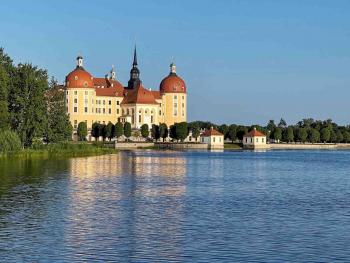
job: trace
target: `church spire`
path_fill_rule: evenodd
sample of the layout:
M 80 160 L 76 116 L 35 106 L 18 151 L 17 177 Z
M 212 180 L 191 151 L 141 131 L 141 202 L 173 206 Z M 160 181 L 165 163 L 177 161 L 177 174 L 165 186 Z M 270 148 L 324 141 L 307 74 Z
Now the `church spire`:
M 140 72 L 137 66 L 138 66 L 137 61 L 137 55 L 136 46 L 135 44 L 134 53 L 132 68 L 130 71 L 130 80 L 129 78 L 127 89 L 133 89 L 137 87 L 141 82 L 140 77 L 139 79 Z
M 136 46 L 135 44 L 134 51 L 134 56 L 133 65 L 134 67 L 138 65 L 137 62 L 137 55 Z

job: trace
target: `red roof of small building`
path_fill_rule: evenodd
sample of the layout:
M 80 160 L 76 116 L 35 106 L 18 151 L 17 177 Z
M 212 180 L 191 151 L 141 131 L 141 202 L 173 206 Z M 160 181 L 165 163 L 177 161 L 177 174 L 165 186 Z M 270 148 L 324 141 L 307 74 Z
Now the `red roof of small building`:
M 155 100 L 155 98 L 152 91 L 145 89 L 141 83 L 138 87 L 133 90 L 127 91 L 125 92 L 125 96 L 121 104 L 158 104 Z
M 223 136 L 223 134 L 216 130 L 211 127 L 211 129 L 209 129 L 202 133 L 201 136 L 205 137 L 214 136 Z
M 257 130 L 256 129 L 255 127 L 253 130 L 243 136 L 246 137 L 266 137 L 266 135 Z

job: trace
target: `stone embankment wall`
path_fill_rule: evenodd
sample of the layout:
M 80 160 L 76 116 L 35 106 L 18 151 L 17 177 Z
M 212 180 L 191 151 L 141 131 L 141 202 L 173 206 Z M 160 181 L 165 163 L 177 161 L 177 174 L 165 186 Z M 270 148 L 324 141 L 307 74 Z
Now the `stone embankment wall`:
M 208 144 L 204 143 L 166 143 L 158 142 L 160 143 L 155 143 L 155 147 L 159 148 L 160 149 L 203 149 L 208 149 Z
M 314 144 L 308 144 L 310 143 L 304 144 L 292 144 L 282 143 L 280 144 L 269 144 L 271 149 L 275 150 L 273 149 L 289 150 L 287 149 L 294 150 L 292 149 L 299 150 L 304 150 L 311 149 L 309 150 L 316 149 L 350 149 L 350 144 L 325 144 L 320 143 Z
M 150 142 L 152 143 L 135 142 L 115 142 L 115 149 L 129 149 L 146 148 L 153 147 L 154 145 L 154 143 Z

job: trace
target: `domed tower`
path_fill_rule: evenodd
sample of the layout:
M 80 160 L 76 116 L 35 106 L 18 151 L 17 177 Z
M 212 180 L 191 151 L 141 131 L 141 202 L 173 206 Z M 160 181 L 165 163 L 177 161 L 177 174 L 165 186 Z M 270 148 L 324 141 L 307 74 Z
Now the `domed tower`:
M 160 93 L 162 97 L 162 101 L 163 122 L 169 126 L 175 124 L 173 123 L 186 122 L 187 120 L 187 96 L 186 85 L 183 79 L 178 76 L 176 72 L 176 67 L 175 63 L 170 63 L 170 71 L 169 75 L 162 80 L 160 84 Z
M 93 76 L 83 68 L 83 57 L 81 56 L 76 57 L 77 64 L 76 68 L 67 75 L 65 81 L 65 86 L 66 108 L 70 118 L 73 128 L 76 129 L 79 122 L 86 121 L 89 129 L 91 126 L 93 110 L 94 105 L 93 104 L 96 94 L 94 86 Z
M 140 77 L 139 79 L 140 72 L 137 66 L 138 66 L 137 61 L 137 56 L 136 47 L 135 45 L 134 52 L 134 57 L 133 61 L 132 68 L 130 71 L 130 78 L 128 82 L 128 87 L 127 85 L 126 89 L 134 89 L 139 86 L 139 85 L 141 82 Z

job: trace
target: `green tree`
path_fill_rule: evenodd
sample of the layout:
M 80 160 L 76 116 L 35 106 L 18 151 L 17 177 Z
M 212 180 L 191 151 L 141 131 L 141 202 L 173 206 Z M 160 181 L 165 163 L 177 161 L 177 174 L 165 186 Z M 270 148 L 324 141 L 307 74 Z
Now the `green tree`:
M 345 130 L 343 133 L 343 140 L 345 143 L 349 143 L 350 141 L 350 132 L 349 132 Z
M 233 142 L 237 140 L 237 125 L 233 124 L 232 123 L 229 127 L 228 134 L 228 138 Z
M 8 92 L 9 78 L 8 74 L 3 66 L 0 63 L 0 130 L 8 129 L 9 127 L 9 118 L 8 99 Z
M 200 134 L 200 129 L 199 125 L 195 124 L 196 125 L 192 125 L 191 131 L 192 133 L 192 137 L 195 138 L 195 139 L 197 143 L 197 140 Z
M 104 142 L 105 140 L 106 139 L 108 134 L 107 133 L 107 125 L 105 124 L 100 124 L 100 134 L 102 137 Z
M 114 125 L 110 122 L 109 121 L 106 127 L 106 138 L 108 138 L 111 142 L 111 140 L 115 135 L 114 136 L 115 130 Z
M 282 132 L 281 128 L 277 127 L 276 127 L 273 132 L 273 139 L 277 141 L 278 143 L 282 138 Z
M 294 134 L 293 127 L 288 127 L 286 130 L 285 135 L 286 133 L 286 137 L 285 138 L 287 142 L 293 142 L 294 140 Z
M 67 141 L 72 139 L 73 128 L 69 119 L 69 117 L 66 111 L 65 98 L 64 90 L 59 86 L 56 80 L 52 78 L 49 86 L 51 87 L 46 91 L 45 96 L 46 100 L 47 118 L 47 126 L 44 132 L 44 138 L 47 143 L 52 143 Z
M 121 137 L 124 133 L 124 128 L 122 123 L 121 122 L 117 122 L 115 125 L 115 136 L 117 139 L 118 141 L 119 137 Z
M 19 64 L 15 72 L 16 73 L 13 79 L 14 85 L 9 87 L 11 88 L 9 95 L 9 108 L 11 119 L 11 123 L 12 129 L 16 131 L 25 147 L 27 147 L 31 145 L 34 138 L 43 138 L 45 131 L 48 127 L 47 122 L 47 107 L 45 97 L 45 91 L 48 90 L 48 79 L 47 72 L 29 64 Z
M 311 129 L 310 132 L 309 139 L 311 143 L 315 143 L 319 142 L 320 138 L 320 133 L 315 129 Z
M 176 131 L 176 127 L 175 125 L 171 125 L 169 128 L 169 137 L 173 140 L 177 140 Z
M 131 128 L 131 124 L 129 122 L 125 122 L 124 125 L 124 135 L 127 139 L 128 141 L 131 136 L 132 129 Z
M 336 143 L 337 141 L 337 134 L 336 133 L 332 128 L 330 136 L 330 140 L 332 143 Z
M 149 128 L 147 124 L 143 124 L 140 129 L 141 130 L 141 134 L 143 138 L 148 138 L 149 134 Z
M 236 131 L 237 137 L 241 142 L 243 139 L 243 137 L 248 131 L 247 127 L 243 126 L 241 126 L 241 125 L 237 127 L 237 133 Z
M 101 128 L 99 123 L 96 122 L 92 124 L 92 127 L 91 134 L 95 139 L 95 141 L 98 141 L 100 136 L 101 136 Z
M 336 141 L 337 143 L 341 143 L 343 140 L 344 139 L 343 134 L 340 130 L 337 130 L 336 133 L 337 140 Z
M 78 139 L 81 141 L 85 141 L 86 139 L 87 134 L 88 134 L 86 122 L 81 122 L 78 124 L 77 131 Z
M 151 137 L 157 141 L 158 141 L 158 140 L 160 137 L 160 129 L 158 125 L 152 124 L 151 131 Z
M 298 133 L 298 137 L 301 142 L 304 143 L 306 142 L 308 134 L 306 129 L 304 128 L 299 128 Z
M 330 141 L 331 132 L 329 128 L 327 126 L 325 129 L 324 127 L 321 131 L 321 141 L 325 143 Z
M 187 122 L 179 122 L 181 123 L 177 123 L 175 124 L 176 134 L 176 139 L 179 140 L 183 141 L 187 138 L 188 134 L 188 126 Z
M 229 126 L 225 125 L 227 124 L 223 124 L 218 127 L 218 131 L 222 133 L 223 134 L 225 139 L 228 137 Z
M 279 123 L 278 126 L 278 127 L 283 129 L 286 128 L 287 124 L 285 120 L 282 118 L 281 118 Z
M 18 151 L 21 149 L 21 141 L 17 134 L 15 132 L 7 130 L 3 131 L 0 131 L 0 153 L 4 153 Z
M 164 142 L 168 135 L 168 128 L 166 124 L 165 123 L 161 123 L 159 126 L 159 130 L 160 136 L 163 140 L 163 142 Z

